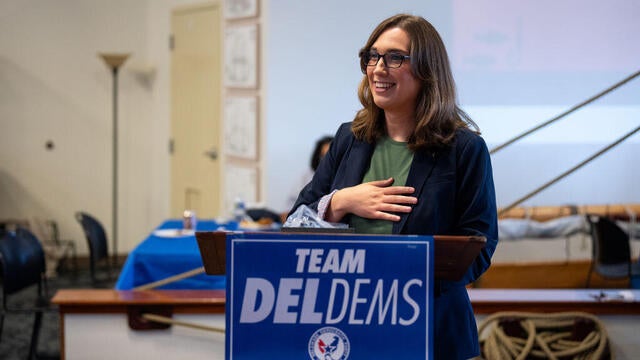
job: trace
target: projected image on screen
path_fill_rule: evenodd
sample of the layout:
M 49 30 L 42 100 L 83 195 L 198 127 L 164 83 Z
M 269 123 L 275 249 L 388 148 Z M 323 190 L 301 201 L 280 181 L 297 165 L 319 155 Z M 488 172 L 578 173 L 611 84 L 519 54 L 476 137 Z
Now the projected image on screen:
M 492 93 L 484 86 L 475 89 L 459 86 L 465 103 L 486 104 L 555 104 L 572 103 L 588 94 L 592 94 L 640 69 L 640 43 L 636 37 L 640 30 L 640 22 L 636 21 L 640 13 L 640 2 L 624 0 L 597 1 L 593 0 L 537 1 L 482 0 L 476 1 L 454 0 L 451 55 L 452 63 L 461 83 L 490 85 L 489 87 L 504 90 Z M 636 104 L 637 91 L 629 94 L 617 93 L 612 101 L 618 104 Z M 584 88 L 585 92 L 577 92 L 572 90 Z

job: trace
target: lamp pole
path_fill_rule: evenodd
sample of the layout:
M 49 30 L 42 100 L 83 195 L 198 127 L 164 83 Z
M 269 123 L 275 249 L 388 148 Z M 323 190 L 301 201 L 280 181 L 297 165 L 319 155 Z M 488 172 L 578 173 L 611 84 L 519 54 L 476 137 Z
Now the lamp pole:
M 118 53 L 98 53 L 99 57 L 101 57 L 112 71 L 113 81 L 113 131 L 112 135 L 113 143 L 112 149 L 113 153 L 112 158 L 112 172 L 113 176 L 112 183 L 112 240 L 113 248 L 112 263 L 117 267 L 117 258 L 118 252 L 117 248 L 118 222 L 118 71 L 121 65 L 126 61 L 130 54 Z

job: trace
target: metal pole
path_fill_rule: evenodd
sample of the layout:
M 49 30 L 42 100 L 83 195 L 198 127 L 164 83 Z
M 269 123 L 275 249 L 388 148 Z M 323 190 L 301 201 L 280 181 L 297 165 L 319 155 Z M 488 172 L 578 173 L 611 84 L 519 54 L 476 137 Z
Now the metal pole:
M 112 239 L 113 247 L 112 264 L 117 268 L 117 256 L 118 220 L 118 105 L 117 107 L 118 99 L 118 66 L 112 67 L 113 79 L 113 157 L 113 179 L 112 183 L 113 187 L 112 196 Z
M 534 196 L 560 180 L 564 178 L 577 170 L 596 158 L 608 151 L 639 131 L 640 131 L 640 125 L 623 136 L 599 151 L 568 170 L 567 170 L 541 186 L 502 209 L 498 213 L 499 216 L 514 208 L 523 202 Z
M 112 137 L 113 141 L 112 152 L 113 171 L 112 188 L 112 234 L 111 234 L 113 246 L 112 247 L 112 265 L 117 266 L 118 247 L 117 249 L 118 237 L 118 139 L 118 69 L 126 60 L 130 54 L 124 53 L 98 53 L 98 56 L 102 58 L 110 69 L 112 70 L 113 80 L 113 132 Z
M 636 72 L 606 89 L 586 100 L 574 106 L 568 110 L 558 115 L 551 119 L 544 122 L 501 144 L 490 150 L 490 154 L 493 154 L 509 145 L 550 124 L 562 118 L 611 92 L 616 89 L 637 77 L 640 76 L 640 71 L 636 71 Z

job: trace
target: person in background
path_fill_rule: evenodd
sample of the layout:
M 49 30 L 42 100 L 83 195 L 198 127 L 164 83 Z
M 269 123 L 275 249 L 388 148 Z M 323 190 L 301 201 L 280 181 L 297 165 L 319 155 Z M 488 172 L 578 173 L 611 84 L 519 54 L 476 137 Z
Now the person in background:
M 304 204 L 317 211 L 320 217 L 331 222 L 344 222 L 358 233 L 439 235 L 472 235 L 486 237 L 486 245 L 459 282 L 434 279 L 434 358 L 439 359 L 468 359 L 479 355 L 478 333 L 473 311 L 465 286 L 474 281 L 488 268 L 498 241 L 496 200 L 489 152 L 476 124 L 457 106 L 455 86 L 445 46 L 436 29 L 423 17 L 399 14 L 382 21 L 375 29 L 359 53 L 361 69 L 364 75 L 357 92 L 362 106 L 352 122 L 341 124 L 327 153 L 311 181 L 301 192 L 291 211 Z
M 310 166 L 304 173 L 287 198 L 286 206 L 288 212 L 292 207 L 297 199 L 301 189 L 311 181 L 315 172 L 319 165 L 322 159 L 328 151 L 333 137 L 328 135 L 327 135 L 320 138 L 316 141 L 315 146 L 310 159 Z M 282 224 L 286 219 L 286 212 L 282 214 Z

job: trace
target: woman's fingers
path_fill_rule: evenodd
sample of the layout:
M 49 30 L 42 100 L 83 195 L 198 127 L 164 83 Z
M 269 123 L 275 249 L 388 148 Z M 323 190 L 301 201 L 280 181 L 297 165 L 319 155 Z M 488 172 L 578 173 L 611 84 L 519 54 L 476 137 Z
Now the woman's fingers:
M 391 186 L 395 180 L 391 177 L 384 180 L 380 180 L 364 183 L 358 186 L 373 186 L 379 188 L 383 194 L 388 195 L 408 194 L 412 194 L 416 190 L 412 187 L 402 186 Z
M 393 204 L 408 204 L 412 205 L 417 203 L 417 198 L 413 196 L 397 195 L 387 195 L 383 198 L 384 203 Z
M 400 221 L 400 216 L 395 214 L 379 211 L 375 213 L 374 212 L 372 219 L 385 220 L 395 222 Z
M 415 190 L 413 187 L 399 186 L 389 186 L 391 187 L 384 188 L 383 191 L 386 195 L 392 195 L 407 194 L 411 194 L 415 192 Z
M 379 187 L 387 187 L 393 184 L 394 180 L 391 176 L 390 178 L 382 180 L 377 180 L 362 184 L 363 185 L 368 184 Z
M 416 204 L 418 200 L 414 197 L 393 195 L 395 196 L 385 196 L 379 201 L 369 203 L 369 206 L 362 206 L 359 211 L 357 210 L 356 214 L 366 218 L 396 221 L 400 221 L 400 216 L 397 214 L 406 213 L 410 213 L 412 210 L 412 205 Z
M 407 213 L 411 212 L 412 208 L 411 206 L 399 205 L 395 204 L 391 204 L 391 205 L 387 211 L 392 212 L 403 213 Z
M 334 217 L 340 219 L 347 213 L 352 213 L 365 218 L 386 220 L 393 221 L 400 221 L 400 213 L 410 213 L 413 205 L 417 204 L 417 197 L 411 196 L 415 191 L 414 187 L 400 186 L 392 186 L 394 178 L 387 178 L 389 179 L 373 181 L 357 185 L 353 187 L 343 189 L 335 193 L 330 206 L 330 211 L 331 219 L 335 220 Z
M 411 212 L 412 208 L 411 206 L 407 205 L 402 205 L 395 203 L 383 203 L 378 206 L 379 207 L 375 210 L 379 212 L 394 213 L 407 213 Z

